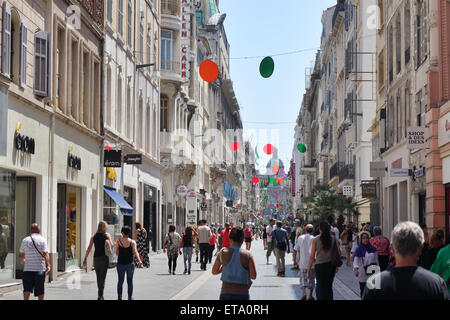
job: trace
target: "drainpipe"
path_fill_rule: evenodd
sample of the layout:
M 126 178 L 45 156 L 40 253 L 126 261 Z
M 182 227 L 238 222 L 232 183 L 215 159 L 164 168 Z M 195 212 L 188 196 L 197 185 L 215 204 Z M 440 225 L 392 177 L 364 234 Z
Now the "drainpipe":
M 47 238 L 54 233 L 52 232 L 53 210 L 53 187 L 54 165 L 54 146 L 55 124 L 55 114 L 54 111 L 51 115 L 50 124 L 49 147 L 49 156 L 48 179 L 48 204 L 47 227 Z M 50 244 L 49 248 L 50 256 L 51 271 L 49 274 L 49 282 L 56 278 L 57 274 L 58 262 L 58 253 L 53 251 L 57 249 L 54 247 L 53 239 L 51 237 L 48 242 Z
M 105 56 L 104 47 L 105 40 L 104 35 L 100 42 L 100 59 L 101 63 L 100 74 L 100 122 L 100 130 L 101 142 L 99 145 L 99 153 L 100 163 L 97 180 L 98 192 L 98 204 L 97 208 L 98 210 L 96 220 L 97 225 L 103 218 L 103 200 L 104 193 L 103 189 L 104 185 L 104 149 L 105 145 L 104 126 L 104 111 L 105 103 L 104 99 L 105 97 L 104 92 L 104 88 L 108 87 L 104 83 L 104 60 Z M 88 270 L 92 268 L 89 261 L 88 263 Z

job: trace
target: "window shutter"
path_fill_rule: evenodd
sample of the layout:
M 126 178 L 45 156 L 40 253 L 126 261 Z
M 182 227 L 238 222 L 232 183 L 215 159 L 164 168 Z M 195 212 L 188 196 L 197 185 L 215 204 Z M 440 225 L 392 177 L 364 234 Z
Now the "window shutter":
M 27 21 L 23 21 L 20 28 L 20 65 L 19 69 L 20 85 L 23 88 L 27 87 L 26 86 L 26 79 L 27 57 Z
M 10 76 L 11 66 L 11 60 L 10 62 L 11 56 L 11 11 L 9 5 L 5 2 L 3 2 L 2 7 L 2 53 L 1 72 L 9 76 Z
M 345 31 L 348 31 L 349 27 L 349 6 L 347 2 L 346 2 L 344 6 L 345 8 Z
M 49 56 L 48 52 L 49 44 L 49 33 L 44 31 L 40 31 L 35 34 L 34 59 L 35 64 L 34 75 L 34 93 L 39 96 L 44 97 L 48 97 L 49 81 Z

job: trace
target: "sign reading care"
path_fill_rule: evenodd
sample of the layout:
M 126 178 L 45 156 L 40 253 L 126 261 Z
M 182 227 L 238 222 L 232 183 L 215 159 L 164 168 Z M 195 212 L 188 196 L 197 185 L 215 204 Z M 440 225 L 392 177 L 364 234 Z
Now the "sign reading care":
M 182 11 L 181 42 L 181 76 L 185 84 L 188 84 L 190 80 L 190 46 L 191 24 L 191 0 L 182 0 Z

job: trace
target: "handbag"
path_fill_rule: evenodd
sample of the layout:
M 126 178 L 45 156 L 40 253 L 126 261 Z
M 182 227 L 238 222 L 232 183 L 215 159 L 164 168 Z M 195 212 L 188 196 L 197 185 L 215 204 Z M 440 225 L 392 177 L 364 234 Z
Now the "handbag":
M 332 252 L 332 265 L 337 268 L 341 267 L 343 263 L 338 251 L 338 250 L 336 243 L 333 247 Z
M 108 258 L 109 257 L 113 255 L 113 248 L 110 244 L 109 240 L 106 239 L 105 242 L 105 254 Z

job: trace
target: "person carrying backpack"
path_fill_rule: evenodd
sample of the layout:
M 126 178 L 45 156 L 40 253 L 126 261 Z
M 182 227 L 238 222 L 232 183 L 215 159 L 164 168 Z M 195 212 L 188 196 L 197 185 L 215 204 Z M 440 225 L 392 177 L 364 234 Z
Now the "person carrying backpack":
M 277 229 L 272 231 L 272 237 L 274 241 L 274 251 L 276 256 L 277 262 L 278 272 L 277 276 L 284 277 L 285 275 L 285 255 L 286 251 L 290 253 L 289 247 L 288 236 L 288 232 L 282 228 L 282 222 L 277 222 Z

